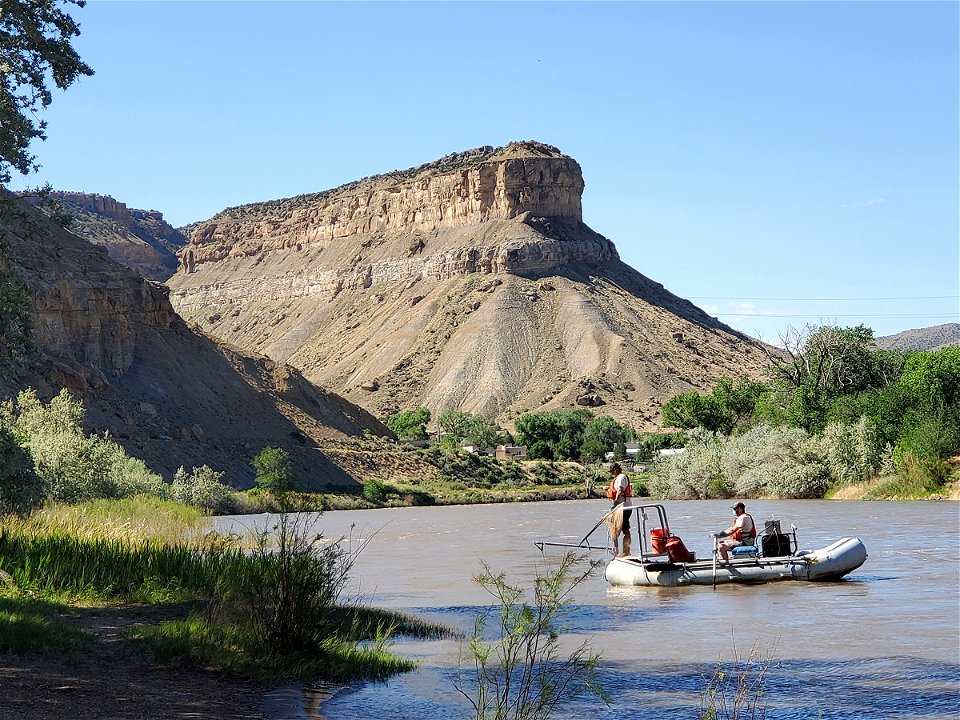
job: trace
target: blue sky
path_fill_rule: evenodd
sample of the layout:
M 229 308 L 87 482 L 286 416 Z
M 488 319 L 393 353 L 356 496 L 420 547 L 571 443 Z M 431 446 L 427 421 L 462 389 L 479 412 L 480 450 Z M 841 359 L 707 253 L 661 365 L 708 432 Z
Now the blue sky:
M 879 335 L 960 320 L 960 196 L 957 2 L 616 2 L 612 3 L 504 2 L 92 2 L 71 12 L 82 27 L 74 46 L 97 73 L 56 96 L 46 114 L 49 139 L 32 147 L 43 168 L 15 187 L 50 182 L 55 188 L 109 194 L 131 207 L 160 210 L 174 226 L 208 218 L 228 206 L 324 190 L 361 177 L 418 165 L 452 152 L 530 138 L 555 145 L 581 163 L 586 184 L 583 202 L 585 222 L 615 242 L 624 261 L 738 329 L 769 341 L 809 323 L 867 324 Z

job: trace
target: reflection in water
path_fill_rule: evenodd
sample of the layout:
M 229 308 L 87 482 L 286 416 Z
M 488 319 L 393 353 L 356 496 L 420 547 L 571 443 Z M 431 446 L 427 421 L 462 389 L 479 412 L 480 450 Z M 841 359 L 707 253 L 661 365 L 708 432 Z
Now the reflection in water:
M 586 639 L 603 654 L 601 682 L 616 690 L 610 709 L 583 700 L 557 715 L 557 720 L 618 720 L 629 712 L 671 720 L 696 717 L 702 689 L 720 657 L 730 662 L 735 644 L 743 657 L 752 647 L 777 649 L 767 680 L 768 717 L 789 720 L 866 718 L 924 720 L 960 717 L 960 667 L 957 650 L 960 633 L 960 519 L 957 502 L 754 501 L 747 506 L 759 524 L 769 517 L 797 525 L 801 548 L 818 548 L 846 535 L 861 537 L 869 554 L 866 564 L 840 583 L 777 582 L 766 585 L 676 588 L 610 588 L 600 576 L 579 587 L 574 601 L 580 606 L 570 617 L 572 644 Z M 491 598 L 471 580 L 484 559 L 494 571 L 507 571 L 511 582 L 528 585 L 539 565 L 552 559 L 536 551 L 534 541 L 582 535 L 604 511 L 605 501 L 570 502 L 327 513 L 317 518 L 317 531 L 330 538 L 348 534 L 352 524 L 369 540 L 353 569 L 357 595 L 370 604 L 418 614 L 469 634 L 476 614 Z M 420 641 L 398 638 L 393 650 L 422 662 L 419 669 L 381 684 L 352 687 L 323 702 L 321 717 L 311 697 L 302 710 L 266 712 L 276 720 L 324 717 L 328 720 L 468 718 L 469 705 L 452 690 L 459 648 L 455 641 Z M 709 531 L 730 512 L 726 501 L 665 502 L 671 529 L 696 553 L 710 555 Z M 230 518 L 218 518 L 218 526 L 229 526 Z

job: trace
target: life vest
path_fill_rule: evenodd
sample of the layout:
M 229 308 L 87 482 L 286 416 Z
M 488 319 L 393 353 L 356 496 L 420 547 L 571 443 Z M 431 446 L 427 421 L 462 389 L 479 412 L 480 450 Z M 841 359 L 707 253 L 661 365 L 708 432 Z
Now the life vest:
M 751 530 L 745 534 L 742 527 L 737 527 L 731 535 L 733 540 L 747 542 L 753 542 L 756 537 L 756 526 L 752 516 L 745 512 L 746 517 L 750 518 L 751 524 Z M 745 536 L 746 540 L 743 540 Z
M 606 498 L 613 500 L 617 498 L 617 489 L 615 485 L 618 476 L 612 479 L 606 493 Z M 625 497 L 632 497 L 632 487 L 628 477 L 627 482 L 624 492 Z

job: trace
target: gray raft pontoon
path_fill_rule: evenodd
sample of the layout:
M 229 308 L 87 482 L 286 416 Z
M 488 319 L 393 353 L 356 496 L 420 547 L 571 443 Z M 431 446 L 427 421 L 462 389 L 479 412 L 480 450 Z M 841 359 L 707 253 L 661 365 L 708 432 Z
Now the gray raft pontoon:
M 609 584 L 617 586 L 658 586 L 713 585 L 725 583 L 762 583 L 785 580 L 820 581 L 836 581 L 861 566 L 868 557 L 865 547 L 859 538 L 846 537 L 818 550 L 797 550 L 796 527 L 786 534 L 781 532 L 779 520 L 767 521 L 754 546 L 736 548 L 727 563 L 717 556 L 716 543 L 711 558 L 697 559 L 694 553 L 688 552 L 679 539 L 671 535 L 663 505 L 628 505 L 639 521 L 639 554 L 614 557 L 607 566 L 604 574 Z M 590 537 L 602 527 L 608 538 L 607 521 L 614 510 L 605 515 L 578 544 L 538 542 L 539 548 L 548 545 L 610 551 L 609 539 L 606 547 L 590 545 Z M 665 546 L 670 539 L 678 541 Z M 651 515 L 657 516 L 651 523 Z

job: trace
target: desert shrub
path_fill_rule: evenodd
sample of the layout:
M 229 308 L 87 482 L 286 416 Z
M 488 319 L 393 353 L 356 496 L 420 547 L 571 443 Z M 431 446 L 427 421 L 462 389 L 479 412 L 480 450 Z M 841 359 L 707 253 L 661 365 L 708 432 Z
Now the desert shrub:
M 355 556 L 338 541 L 317 546 L 308 514 L 281 514 L 274 524 L 258 534 L 255 549 L 219 576 L 212 608 L 213 617 L 223 612 L 235 619 L 239 613 L 240 624 L 255 636 L 260 648 L 282 648 L 286 651 L 322 647 L 324 640 L 331 635 L 332 612 L 344 587 Z
M 863 481 L 877 473 L 881 466 L 883 447 L 874 423 L 865 417 L 861 417 L 856 423 L 831 422 L 827 425 L 822 434 L 813 441 L 817 452 L 823 460 L 834 483 L 841 485 Z
M 584 559 L 568 552 L 555 569 L 537 570 L 532 595 L 522 587 L 510 584 L 503 573 L 494 573 L 486 563 L 475 581 L 493 597 L 494 605 L 476 616 L 473 636 L 461 647 L 460 666 L 453 686 L 471 704 L 475 718 L 511 718 L 515 720 L 548 720 L 560 706 L 581 694 L 588 692 L 607 704 L 607 696 L 595 676 L 601 658 L 585 640 L 570 651 L 562 636 L 572 604 L 572 592 L 591 575 L 596 566 L 591 563 L 580 569 Z
M 168 489 L 161 477 L 149 470 L 141 460 L 129 456 L 120 445 L 105 437 L 86 435 L 82 428 L 83 404 L 64 389 L 45 406 L 33 390 L 19 393 L 16 403 L 5 402 L 2 413 L 4 422 L 30 450 L 36 472 L 44 483 L 49 497 L 60 502 L 75 502 L 100 498 L 119 498 L 142 494 L 165 497 Z
M 391 490 L 390 486 L 376 479 L 371 479 L 364 482 L 363 487 L 363 497 L 371 503 L 380 504 L 385 502 Z
M 745 497 L 768 496 L 782 498 L 809 498 L 822 497 L 829 485 L 829 474 L 815 444 L 803 428 L 789 427 L 774 428 L 762 423 L 727 443 L 724 454 L 724 463 L 733 485 L 734 494 Z
M 211 512 L 226 512 L 234 509 L 234 490 L 223 482 L 224 474 L 204 465 L 198 468 L 194 467 L 188 473 L 182 465 L 175 474 L 170 489 L 172 499 L 185 504 L 195 506 Z
M 685 452 L 677 455 L 661 458 L 655 462 L 653 475 L 647 483 L 649 492 L 657 497 L 676 499 L 704 499 L 730 496 L 731 488 L 723 470 L 722 462 L 723 438 L 715 433 L 701 429 L 690 431 Z

